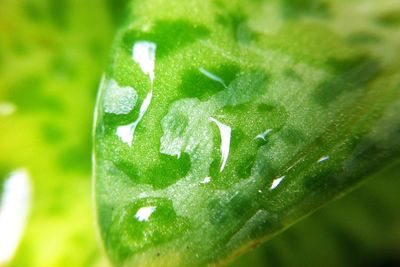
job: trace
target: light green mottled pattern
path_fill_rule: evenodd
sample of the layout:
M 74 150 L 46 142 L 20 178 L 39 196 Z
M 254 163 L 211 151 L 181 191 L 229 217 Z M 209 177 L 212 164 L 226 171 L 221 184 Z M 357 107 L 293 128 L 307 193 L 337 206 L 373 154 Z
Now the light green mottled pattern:
M 115 265 L 149 265 L 193 266 L 223 262 L 273 235 L 355 185 L 364 177 L 389 163 L 399 155 L 399 106 L 400 82 L 398 49 L 400 38 L 396 21 L 382 24 L 381 17 L 400 6 L 392 2 L 364 1 L 298 1 L 298 7 L 286 1 L 256 1 L 246 4 L 234 1 L 134 1 L 128 19 L 116 38 L 112 60 L 104 79 L 114 79 L 122 86 L 132 86 L 138 91 L 138 105 L 129 115 L 117 116 L 104 113 L 104 86 L 100 88 L 95 134 L 96 176 L 96 198 L 99 223 L 105 248 Z M 143 40 L 157 44 L 154 86 L 150 105 L 136 129 L 131 147 L 115 135 L 118 127 L 130 123 L 140 116 L 139 107 L 151 89 L 149 78 L 132 59 L 132 45 Z M 211 118 L 231 128 L 230 152 L 225 168 L 221 172 L 220 133 Z M 140 207 L 157 207 L 145 220 L 138 220 Z M 255 137 L 269 130 L 264 140 Z M 215 76 L 204 75 L 204 69 Z M 212 177 L 209 183 L 204 182 L 206 177 Z
M 96 91 L 108 54 L 114 29 L 110 13 L 111 9 L 106 1 L 36 0 L 23 0 L 19 1 L 5 0 L 0 2 L 0 103 L 10 103 L 15 106 L 15 112 L 8 115 L 0 115 L 0 182 L 9 172 L 23 167 L 29 172 L 32 186 L 32 203 L 26 227 L 20 243 L 14 257 L 7 266 L 53 267 L 58 266 L 92 266 L 100 264 L 100 259 L 92 215 L 90 162 L 92 114 Z

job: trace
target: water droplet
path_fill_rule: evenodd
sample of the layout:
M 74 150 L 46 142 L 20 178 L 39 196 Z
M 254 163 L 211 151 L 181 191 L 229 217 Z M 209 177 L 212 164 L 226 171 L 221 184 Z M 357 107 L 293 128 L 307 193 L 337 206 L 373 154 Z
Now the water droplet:
M 124 87 L 118 85 L 118 84 L 115 80 L 111 80 L 106 89 L 104 100 L 104 108 L 105 112 L 109 113 L 120 114 L 128 114 L 134 107 L 136 103 L 138 97 L 137 92 L 133 88 L 128 86 Z
M 138 221 L 142 222 L 144 221 L 148 221 L 148 220 L 151 215 L 156 209 L 156 207 L 154 206 L 146 206 L 148 207 L 143 207 L 139 209 L 135 215 L 135 217 Z
M 321 163 L 329 159 L 329 156 L 323 156 L 316 162 Z
M 281 177 L 274 179 L 270 188 L 270 190 L 272 190 L 276 188 L 282 181 L 285 177 L 286 176 L 281 176 Z
M 211 117 L 210 116 L 209 120 L 215 123 L 218 127 L 220 132 L 221 138 L 221 149 L 220 147 L 221 153 L 221 163 L 220 172 L 222 172 L 227 162 L 227 161 L 229 154 L 230 147 L 231 133 L 231 128 L 228 126 Z
M 266 130 L 262 133 L 258 134 L 255 138 L 256 139 L 261 139 L 265 141 L 267 140 L 265 139 L 268 134 L 272 131 L 272 129 L 268 129 Z
M 211 181 L 211 177 L 207 176 L 208 177 L 205 177 L 203 181 L 199 182 L 202 184 L 207 184 Z
M 227 88 L 227 86 L 224 80 L 216 75 L 208 71 L 202 67 L 200 67 L 199 70 L 200 72 L 210 79 L 220 83 L 221 84 L 226 88 Z
M 151 102 L 152 96 L 152 91 L 150 91 L 147 95 L 142 104 L 140 108 L 139 115 L 137 119 L 133 123 L 126 125 L 119 126 L 116 130 L 116 134 L 122 141 L 130 146 L 132 145 L 133 138 L 135 130 L 137 126 L 142 119 L 148 108 Z
M 155 58 L 156 48 L 156 44 L 152 42 L 146 41 L 139 41 L 134 44 L 132 51 L 132 57 L 135 62 L 138 63 L 141 69 L 145 74 L 149 76 L 151 83 L 153 83 L 154 79 Z

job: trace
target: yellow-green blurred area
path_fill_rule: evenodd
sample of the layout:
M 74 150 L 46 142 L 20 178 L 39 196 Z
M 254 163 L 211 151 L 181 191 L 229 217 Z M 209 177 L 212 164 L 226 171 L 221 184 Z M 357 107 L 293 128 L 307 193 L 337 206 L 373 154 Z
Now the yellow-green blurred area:
M 99 261 L 91 203 L 91 187 L 90 162 L 92 113 L 97 86 L 106 61 L 115 26 L 116 14 L 121 3 L 97 0 L 37 0 L 1 0 L 0 5 L 0 166 L 3 180 L 7 178 L 7 173 L 23 167 L 29 175 L 31 187 L 31 204 L 25 230 L 19 246 L 8 266 L 95 266 Z
M 21 237 L 9 257 L 0 258 L 0 266 L 39 266 L 107 266 L 107 262 L 100 252 L 91 202 L 91 131 L 94 101 L 101 74 L 105 67 L 116 26 L 123 13 L 124 1 L 96 0 L 0 0 L 0 196 L 2 200 L 0 208 L 4 211 L 4 206 L 8 180 L 16 170 L 24 170 L 28 183 L 27 214 Z M 400 266 L 400 198 L 399 163 L 378 175 L 375 179 L 345 198 L 329 206 L 277 237 L 260 248 L 240 258 L 233 266 Z M 19 222 L 8 224 L 0 223 L 0 227 L 10 227 L 0 231 L 8 235 Z M 18 209 L 24 200 L 15 198 L 17 203 L 10 210 Z M 8 239 L 4 236 L 0 236 L 0 248 Z M 380 265 L 386 262 L 392 265 Z

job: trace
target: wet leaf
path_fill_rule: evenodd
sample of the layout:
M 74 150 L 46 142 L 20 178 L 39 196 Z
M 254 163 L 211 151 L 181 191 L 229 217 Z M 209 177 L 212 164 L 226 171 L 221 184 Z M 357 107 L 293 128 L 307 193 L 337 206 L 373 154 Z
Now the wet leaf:
M 370 175 L 399 158 L 400 128 L 398 111 L 400 107 L 399 32 L 392 27 L 377 26 L 373 19 L 382 2 L 375 2 L 376 8 L 364 13 L 359 10 L 360 2 L 306 1 L 310 4 L 282 9 L 289 1 L 278 1 L 243 3 L 239 1 L 155 1 L 137 2 L 133 1 L 126 21 L 115 40 L 111 61 L 99 90 L 95 123 L 95 187 L 98 218 L 102 239 L 107 252 L 115 265 L 131 266 L 200 266 L 208 264 L 224 264 L 238 255 L 268 239 L 331 200 L 344 194 Z M 127 114 L 106 111 L 110 90 L 118 90 L 114 82 L 121 88 L 131 87 L 138 96 L 136 106 Z M 377 42 L 349 42 L 351 35 L 367 31 L 373 32 Z

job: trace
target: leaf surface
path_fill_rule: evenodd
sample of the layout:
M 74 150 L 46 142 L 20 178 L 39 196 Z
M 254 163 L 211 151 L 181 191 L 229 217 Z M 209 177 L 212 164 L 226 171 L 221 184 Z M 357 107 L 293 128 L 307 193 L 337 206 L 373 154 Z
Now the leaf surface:
M 116 38 L 111 60 L 99 91 L 95 122 L 95 197 L 102 240 L 110 259 L 118 266 L 199 266 L 209 264 L 222 264 L 281 231 L 327 202 L 344 194 L 372 173 L 389 164 L 399 156 L 400 130 L 398 111 L 400 107 L 399 32 L 395 21 L 382 24 L 382 18 L 400 6 L 370 0 L 371 8 L 362 9 L 362 1 L 333 2 L 329 1 L 305 1 L 297 6 L 284 1 L 256 1 L 245 3 L 238 1 L 151 1 L 132 2 L 130 11 Z M 135 104 L 126 105 L 126 100 L 136 95 Z

